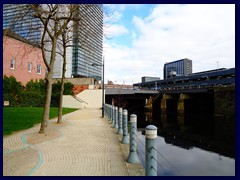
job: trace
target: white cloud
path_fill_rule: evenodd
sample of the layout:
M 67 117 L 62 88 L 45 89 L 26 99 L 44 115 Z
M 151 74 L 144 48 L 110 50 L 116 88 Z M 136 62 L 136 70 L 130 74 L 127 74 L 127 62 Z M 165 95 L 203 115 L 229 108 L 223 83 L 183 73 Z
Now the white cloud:
M 121 12 L 117 11 L 107 10 L 109 11 L 105 13 L 104 16 L 104 20 L 105 24 L 110 24 L 118 22 L 122 17 L 123 15 Z
M 184 58 L 188 58 L 193 60 L 193 72 L 197 72 L 217 68 L 217 60 L 219 67 L 235 67 L 235 6 L 228 4 L 214 5 L 209 4 L 203 5 L 192 4 L 188 5 L 157 5 L 145 19 L 134 16 L 132 22 L 136 29 L 129 29 L 129 38 L 132 38 L 132 47 L 119 46 L 108 44 L 111 48 L 105 50 L 106 63 L 110 63 L 106 67 L 106 78 L 120 83 L 124 81 L 128 84 L 139 82 L 142 76 L 158 76 L 163 77 L 163 67 L 164 63 Z M 120 35 L 128 32 L 123 26 L 116 26 L 112 28 L 116 35 Z
M 113 11 L 119 11 L 123 12 L 124 10 L 128 9 L 132 10 L 130 9 L 139 9 L 143 6 L 145 5 L 143 4 L 110 4 L 106 5 L 111 8 L 110 9 Z
M 129 33 L 127 29 L 123 26 L 118 24 L 112 24 L 107 27 L 104 27 L 104 34 L 105 34 L 111 37 L 119 36 L 124 34 L 128 34 Z

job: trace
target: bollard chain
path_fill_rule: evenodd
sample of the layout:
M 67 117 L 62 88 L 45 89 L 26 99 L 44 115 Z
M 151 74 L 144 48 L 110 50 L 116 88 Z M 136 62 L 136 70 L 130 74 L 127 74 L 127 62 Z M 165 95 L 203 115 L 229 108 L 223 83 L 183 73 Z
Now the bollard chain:
M 152 165 L 151 168 L 152 169 L 157 173 L 157 171 Z

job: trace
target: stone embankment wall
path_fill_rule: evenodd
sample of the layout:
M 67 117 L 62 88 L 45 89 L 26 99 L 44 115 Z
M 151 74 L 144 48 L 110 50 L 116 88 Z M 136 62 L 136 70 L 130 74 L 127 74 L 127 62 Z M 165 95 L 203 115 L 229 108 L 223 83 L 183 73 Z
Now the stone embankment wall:
M 214 88 L 214 114 L 217 116 L 224 116 L 227 118 L 235 118 L 235 86 L 230 86 L 228 87 L 220 87 Z

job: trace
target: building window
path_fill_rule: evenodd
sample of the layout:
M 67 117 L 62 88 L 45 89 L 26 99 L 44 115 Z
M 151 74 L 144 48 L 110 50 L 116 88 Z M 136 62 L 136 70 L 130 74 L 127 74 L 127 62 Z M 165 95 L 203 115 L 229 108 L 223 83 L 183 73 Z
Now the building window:
M 28 63 L 28 72 L 31 72 L 32 70 L 32 63 Z
M 37 67 L 37 74 L 41 74 L 41 65 L 38 64 Z
M 10 65 L 10 69 L 15 69 L 15 59 L 13 58 L 12 57 Z

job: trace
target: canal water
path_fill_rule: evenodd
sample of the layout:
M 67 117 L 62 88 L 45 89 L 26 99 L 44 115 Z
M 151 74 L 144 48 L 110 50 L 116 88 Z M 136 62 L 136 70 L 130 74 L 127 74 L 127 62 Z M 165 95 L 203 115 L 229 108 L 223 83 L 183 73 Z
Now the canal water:
M 138 130 L 138 138 L 137 136 L 138 145 L 137 149 L 139 158 L 144 167 L 145 165 L 145 127 L 150 124 L 156 125 L 158 129 L 157 148 L 158 163 L 157 174 L 163 176 L 235 176 L 235 119 L 227 119 L 224 117 L 214 117 L 210 115 L 201 115 L 197 114 L 179 115 L 170 113 L 166 114 L 151 111 L 145 112 L 142 110 L 136 112 L 138 123 L 137 122 Z

